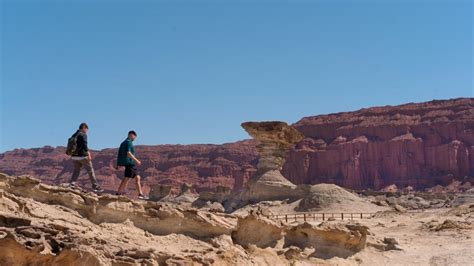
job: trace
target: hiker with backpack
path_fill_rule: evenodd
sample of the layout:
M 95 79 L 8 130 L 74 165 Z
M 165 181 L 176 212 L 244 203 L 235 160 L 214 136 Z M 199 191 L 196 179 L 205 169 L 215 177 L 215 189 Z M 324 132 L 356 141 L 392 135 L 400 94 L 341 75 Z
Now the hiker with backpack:
M 116 168 L 118 169 L 119 165 L 125 167 L 124 177 L 120 184 L 116 195 L 122 195 L 124 190 L 126 190 L 128 185 L 129 179 L 135 179 L 135 183 L 138 194 L 138 199 L 149 199 L 143 193 L 140 182 L 141 178 L 137 169 L 135 165 L 141 165 L 141 161 L 137 159 L 135 155 L 135 151 L 133 145 L 133 141 L 136 139 L 137 135 L 135 131 L 132 130 L 128 132 L 127 140 L 126 138 L 121 144 L 118 151 L 117 162 Z
M 71 159 L 74 165 L 74 170 L 69 183 L 73 187 L 77 187 L 76 182 L 79 176 L 81 168 L 83 167 L 86 169 L 92 184 L 92 188 L 94 192 L 103 192 L 103 190 L 98 183 L 96 178 L 92 164 L 92 159 L 91 154 L 88 148 L 87 142 L 87 138 L 88 126 L 86 123 L 81 123 L 78 130 L 69 138 L 66 153 L 71 156 Z

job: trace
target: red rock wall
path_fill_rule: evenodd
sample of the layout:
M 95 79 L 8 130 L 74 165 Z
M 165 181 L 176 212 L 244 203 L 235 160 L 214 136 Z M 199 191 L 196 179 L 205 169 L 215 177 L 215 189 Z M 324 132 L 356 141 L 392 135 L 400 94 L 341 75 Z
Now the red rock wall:
M 435 101 L 419 104 L 413 104 L 391 107 L 380 107 L 365 109 L 354 112 L 342 113 L 304 118 L 293 125 L 308 137 L 296 146 L 290 153 L 283 171 L 285 176 L 297 183 L 315 183 L 328 182 L 355 189 L 373 188 L 379 189 L 395 183 L 398 187 L 409 185 L 419 188 L 431 187 L 438 184 L 447 185 L 454 179 L 462 179 L 466 176 L 474 176 L 474 99 L 458 99 L 449 101 Z
M 150 185 L 158 183 L 172 185 L 176 191 L 183 182 L 192 184 L 197 191 L 211 190 L 217 186 L 233 187 L 235 182 L 241 186 L 253 173 L 257 160 L 257 156 L 252 140 L 220 145 L 170 145 L 148 146 L 137 146 L 136 151 L 143 164 L 139 167 L 146 192 Z M 67 155 L 64 154 L 64 148 L 45 147 L 34 149 L 20 149 L 0 154 L 0 171 L 12 175 L 31 175 L 41 179 L 46 183 L 57 184 L 67 182 L 72 174 L 72 164 Z M 108 190 L 116 190 L 123 175 L 123 170 L 114 170 L 117 149 L 106 149 L 101 151 L 93 151 L 93 162 L 96 174 L 104 188 Z M 80 184 L 89 186 L 89 182 L 84 169 L 80 178 Z M 135 186 L 131 183 L 128 189 L 133 190 Z

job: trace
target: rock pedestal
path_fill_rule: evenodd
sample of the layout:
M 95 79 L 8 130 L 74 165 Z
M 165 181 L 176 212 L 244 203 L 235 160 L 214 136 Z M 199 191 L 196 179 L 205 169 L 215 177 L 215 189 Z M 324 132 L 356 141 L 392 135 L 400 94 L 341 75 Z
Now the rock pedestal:
M 172 187 L 170 185 L 166 185 L 156 184 L 151 186 L 150 195 L 149 194 L 150 200 L 156 201 L 164 199 L 166 197 L 170 196 Z
M 284 177 L 280 172 L 285 161 L 286 154 L 294 144 L 302 140 L 305 137 L 298 131 L 284 122 L 273 121 L 271 122 L 246 122 L 241 125 L 251 137 L 259 141 L 257 148 L 259 159 L 256 172 L 247 184 L 242 193 L 242 200 L 249 201 L 279 200 L 298 197 L 296 191 L 296 186 Z

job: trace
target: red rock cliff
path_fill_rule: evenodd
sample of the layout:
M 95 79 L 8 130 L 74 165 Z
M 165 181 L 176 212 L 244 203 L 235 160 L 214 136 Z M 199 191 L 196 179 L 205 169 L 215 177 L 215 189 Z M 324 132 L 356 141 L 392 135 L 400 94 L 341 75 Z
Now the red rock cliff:
M 258 160 L 253 141 L 247 141 L 218 145 L 176 145 L 136 146 L 136 152 L 142 162 L 141 174 L 144 179 L 145 190 L 149 190 L 149 185 L 158 183 L 171 185 L 176 189 L 184 182 L 191 184 L 199 191 L 212 189 L 218 186 L 234 187 L 234 183 L 240 188 L 253 173 Z M 47 183 L 60 183 L 67 182 L 72 172 L 72 165 L 63 148 L 44 147 L 32 149 L 18 149 L 0 154 L 0 171 L 12 175 L 31 175 L 41 179 Z M 114 167 L 117 149 L 105 149 L 100 151 L 93 151 L 93 163 L 97 177 L 105 189 L 116 190 L 120 181 L 119 177 L 123 176 L 123 169 L 117 171 Z M 80 181 L 82 185 L 90 186 L 84 169 Z M 133 184 L 129 184 L 129 189 L 134 189 Z
M 470 98 L 391 106 L 362 109 L 358 111 L 308 117 L 302 119 L 293 125 L 307 137 L 291 151 L 283 172 L 292 181 L 298 183 L 315 183 L 328 182 L 355 189 L 370 188 L 378 189 L 394 183 L 399 187 L 409 185 L 419 188 L 431 187 L 438 184 L 447 185 L 454 179 L 462 179 L 466 176 L 474 176 L 474 99 Z

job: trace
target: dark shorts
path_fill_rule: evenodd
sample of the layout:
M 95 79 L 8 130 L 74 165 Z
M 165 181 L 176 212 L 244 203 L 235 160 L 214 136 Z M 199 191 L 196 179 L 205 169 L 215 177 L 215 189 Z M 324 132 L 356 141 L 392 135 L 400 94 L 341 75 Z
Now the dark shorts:
M 135 178 L 138 174 L 139 176 L 138 169 L 135 167 L 137 166 L 125 166 L 124 177 L 129 178 Z

